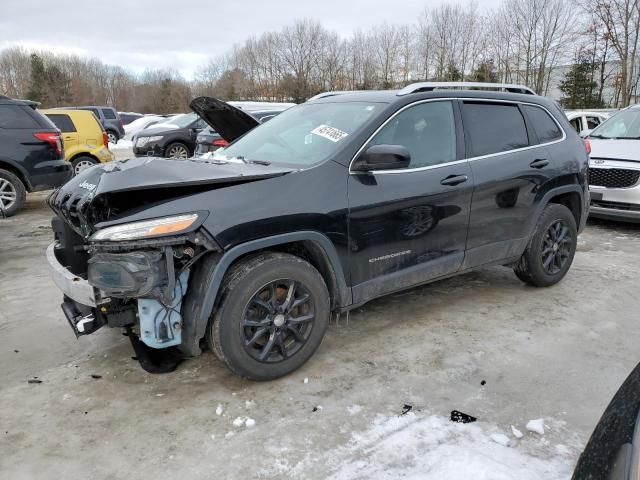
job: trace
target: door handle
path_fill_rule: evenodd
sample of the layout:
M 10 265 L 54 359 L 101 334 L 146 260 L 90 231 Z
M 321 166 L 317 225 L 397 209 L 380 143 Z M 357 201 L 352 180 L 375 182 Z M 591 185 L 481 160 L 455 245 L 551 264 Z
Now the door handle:
M 545 158 L 541 158 L 543 159 L 537 159 L 530 163 L 530 167 L 534 168 L 539 169 L 543 168 L 549 164 L 549 161 Z
M 441 186 L 442 185 L 449 186 L 455 186 L 465 182 L 469 179 L 467 175 L 450 175 L 440 181 Z

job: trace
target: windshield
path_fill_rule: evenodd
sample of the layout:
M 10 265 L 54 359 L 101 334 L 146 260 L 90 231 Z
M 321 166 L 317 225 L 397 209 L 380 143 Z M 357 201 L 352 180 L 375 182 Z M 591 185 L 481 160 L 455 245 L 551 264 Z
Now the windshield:
M 623 111 L 612 117 L 591 132 L 589 136 L 594 138 L 615 139 L 640 139 L 640 109 L 629 110 Z
M 267 163 L 281 163 L 302 167 L 309 166 L 327 159 L 345 142 L 347 137 L 357 131 L 376 112 L 385 107 L 379 103 L 350 102 L 348 103 L 328 103 L 304 104 L 291 108 L 251 131 L 223 150 L 217 151 L 213 158 L 224 160 L 239 159 L 245 161 L 254 161 Z
M 161 123 L 156 124 L 155 127 L 170 126 L 174 126 L 178 128 L 186 128 L 192 123 L 199 118 L 196 113 L 189 113 L 187 114 L 181 114 L 173 117 Z

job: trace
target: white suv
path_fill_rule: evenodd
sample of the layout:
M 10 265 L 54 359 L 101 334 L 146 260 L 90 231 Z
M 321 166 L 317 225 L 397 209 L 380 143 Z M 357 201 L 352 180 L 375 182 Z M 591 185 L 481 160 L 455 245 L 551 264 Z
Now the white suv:
M 591 198 L 590 216 L 632 222 L 640 222 L 640 105 L 627 108 L 615 115 L 603 123 L 591 132 L 588 137 L 591 144 L 591 157 L 589 171 L 589 179 Z

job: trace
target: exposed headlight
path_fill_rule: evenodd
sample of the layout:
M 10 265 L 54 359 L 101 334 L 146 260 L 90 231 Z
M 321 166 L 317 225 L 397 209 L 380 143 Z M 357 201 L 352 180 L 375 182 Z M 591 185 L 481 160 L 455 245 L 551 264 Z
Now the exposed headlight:
M 162 236 L 181 233 L 189 229 L 198 218 L 198 214 L 195 213 L 135 222 L 109 227 L 98 231 L 90 237 L 90 241 L 119 241 L 159 237 Z
M 149 137 L 139 137 L 136 141 L 136 146 L 141 147 L 145 146 L 149 143 L 157 142 L 163 138 L 162 136 L 153 136 Z

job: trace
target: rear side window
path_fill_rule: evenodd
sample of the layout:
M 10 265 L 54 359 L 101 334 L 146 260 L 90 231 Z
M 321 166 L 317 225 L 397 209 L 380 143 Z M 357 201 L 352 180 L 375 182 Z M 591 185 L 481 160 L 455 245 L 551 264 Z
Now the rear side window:
M 471 144 L 471 156 L 480 156 L 503 152 L 528 146 L 529 142 L 524 119 L 516 104 L 480 103 L 464 102 L 463 111 L 465 133 Z
M 115 112 L 111 109 L 102 109 L 102 112 L 106 120 L 107 119 L 112 120 L 117 118 Z
M 81 108 L 82 110 L 86 110 L 90 111 L 95 115 L 98 120 L 100 120 L 100 114 L 97 108 Z
M 76 128 L 71 119 L 68 115 L 64 114 L 47 114 L 46 116 L 55 124 L 57 128 L 64 132 L 76 132 Z
M 523 108 L 537 135 L 539 143 L 547 143 L 562 138 L 562 133 L 556 122 L 553 119 L 545 110 L 539 107 L 528 105 L 523 105 Z
M 20 105 L 0 105 L 0 128 L 11 129 L 33 129 L 40 128 L 40 126 L 37 122 L 25 109 L 30 107 L 24 107 Z

